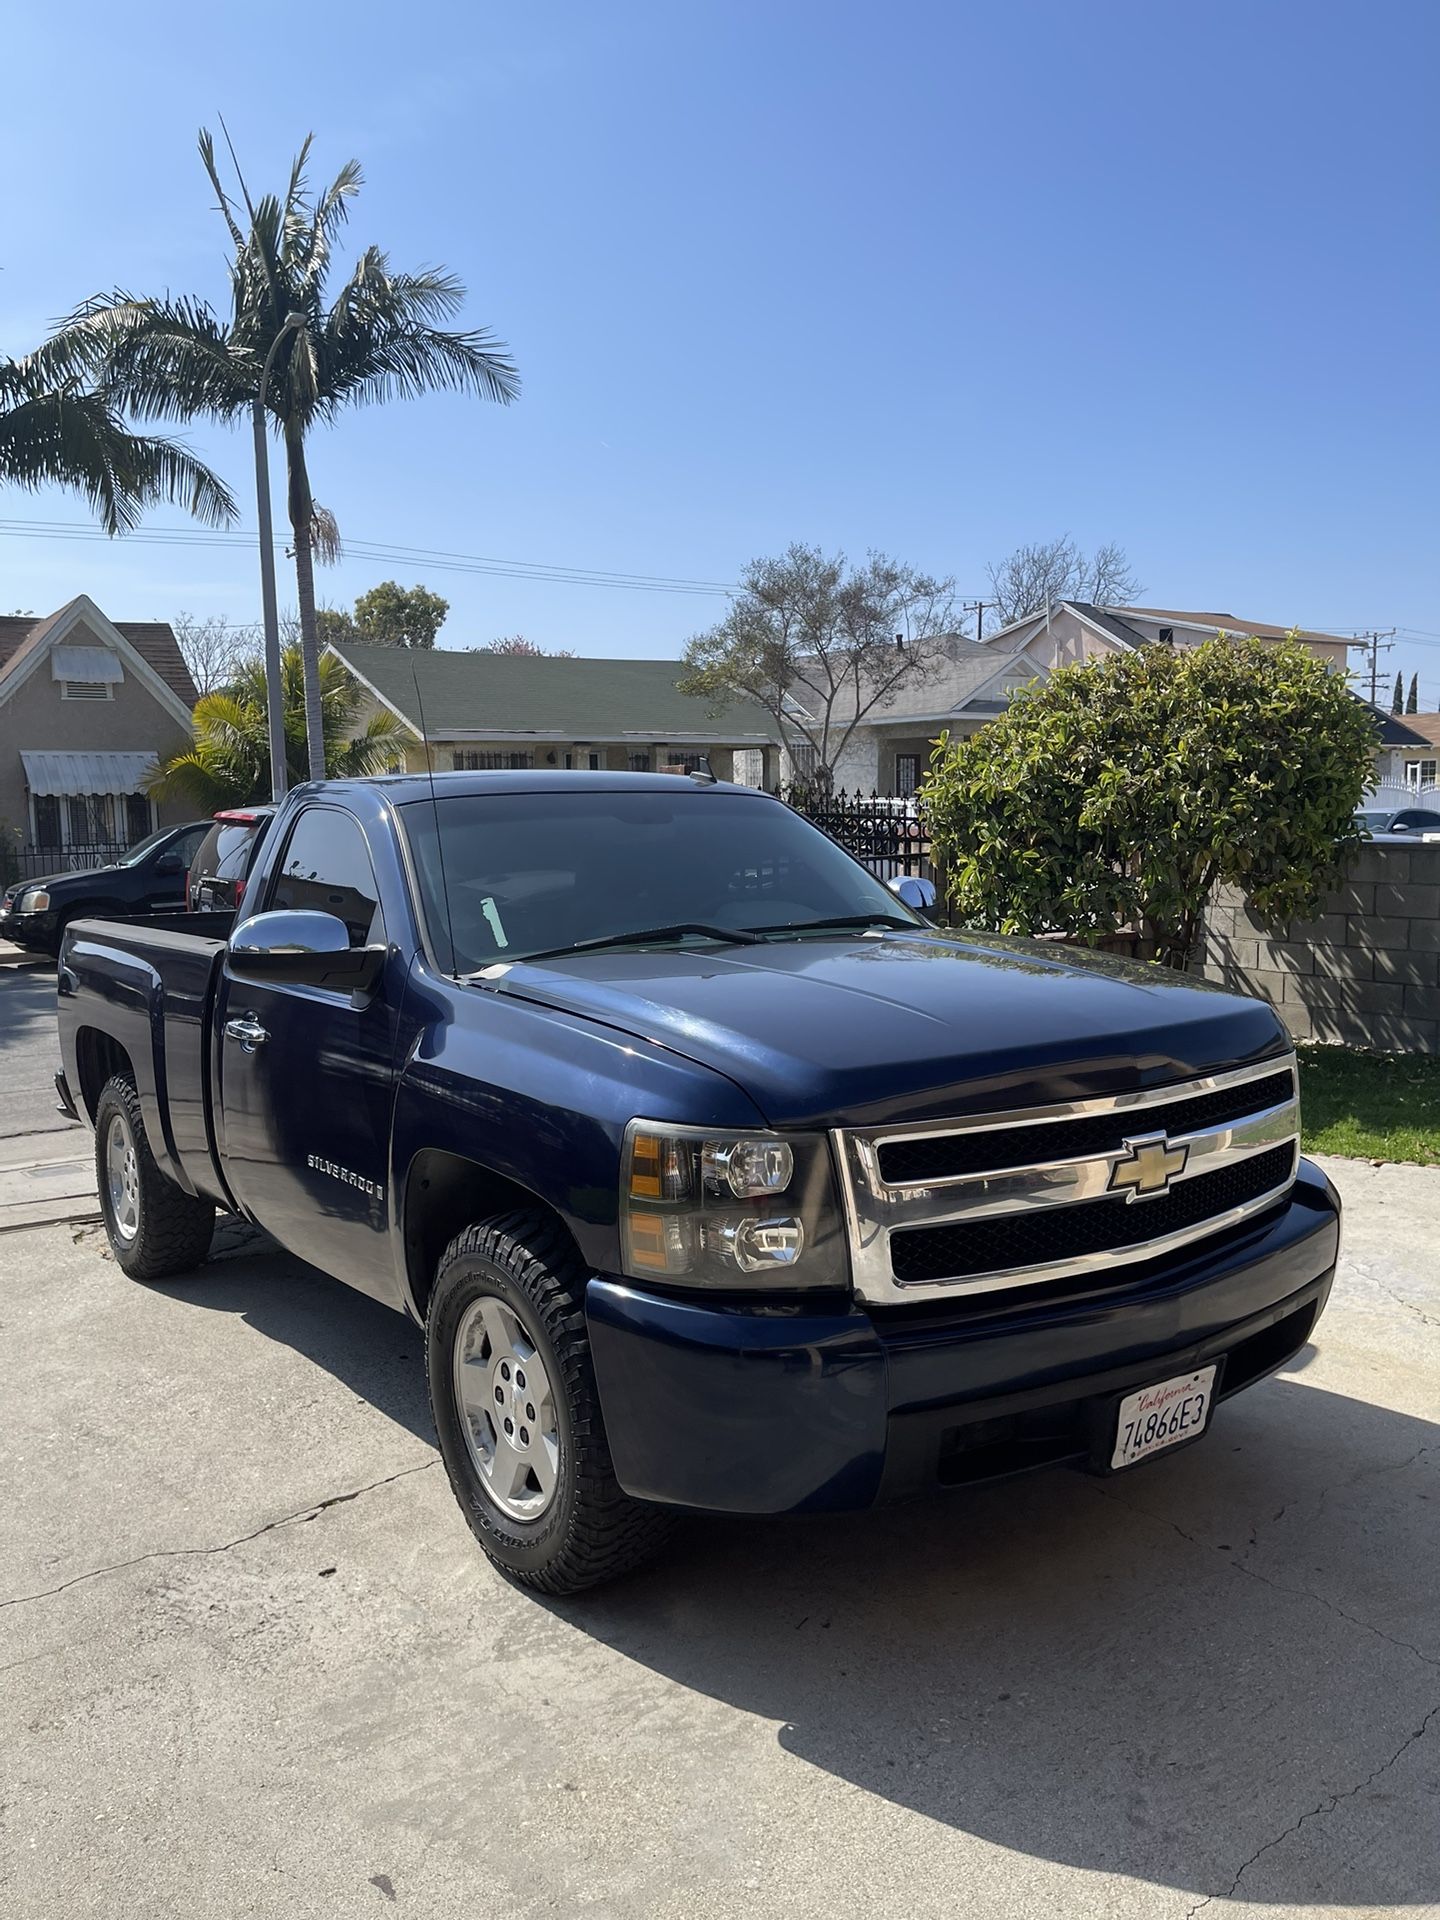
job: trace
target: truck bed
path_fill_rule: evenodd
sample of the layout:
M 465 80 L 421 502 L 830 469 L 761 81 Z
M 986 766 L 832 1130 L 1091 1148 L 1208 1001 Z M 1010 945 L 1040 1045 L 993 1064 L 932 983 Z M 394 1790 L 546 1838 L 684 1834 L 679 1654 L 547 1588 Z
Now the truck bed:
M 232 912 L 190 913 L 75 920 L 66 931 L 58 975 L 58 1012 L 62 1056 L 71 1092 L 91 1109 L 120 1049 L 133 1073 L 152 1150 L 161 1169 L 185 1189 L 231 1204 L 215 1152 L 210 1009 L 233 916 Z

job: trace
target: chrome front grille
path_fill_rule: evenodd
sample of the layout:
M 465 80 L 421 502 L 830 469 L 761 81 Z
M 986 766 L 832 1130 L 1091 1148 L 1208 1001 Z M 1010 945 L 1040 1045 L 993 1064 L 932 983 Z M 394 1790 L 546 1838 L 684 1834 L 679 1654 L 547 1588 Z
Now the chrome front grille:
M 1280 1198 L 1294 1180 L 1300 1142 L 1294 1056 L 1167 1087 L 1050 1107 L 902 1127 L 841 1131 L 836 1134 L 858 1293 L 877 1303 L 976 1293 L 1055 1280 L 1154 1257 L 1242 1221 Z

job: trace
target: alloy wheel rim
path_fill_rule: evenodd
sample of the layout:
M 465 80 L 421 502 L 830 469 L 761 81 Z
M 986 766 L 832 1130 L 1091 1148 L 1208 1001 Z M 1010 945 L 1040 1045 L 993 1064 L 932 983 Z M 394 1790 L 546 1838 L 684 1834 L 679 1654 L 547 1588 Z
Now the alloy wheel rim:
M 554 1501 L 558 1485 L 559 1442 L 557 1401 L 548 1371 L 539 1352 L 514 1310 L 494 1295 L 484 1295 L 468 1306 L 457 1328 L 453 1348 L 453 1376 L 456 1401 L 470 1459 L 496 1506 L 510 1518 L 532 1522 L 542 1517 Z
M 133 1241 L 139 1230 L 139 1196 L 138 1161 L 135 1144 L 128 1122 L 122 1114 L 114 1114 L 110 1122 L 106 1138 L 106 1178 L 112 1223 L 117 1236 L 127 1243 Z

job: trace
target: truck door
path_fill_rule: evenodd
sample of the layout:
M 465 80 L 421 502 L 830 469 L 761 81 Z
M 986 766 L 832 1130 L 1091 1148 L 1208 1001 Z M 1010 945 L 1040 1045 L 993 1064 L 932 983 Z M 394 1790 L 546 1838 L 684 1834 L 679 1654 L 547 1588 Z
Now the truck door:
M 388 1156 L 397 1024 L 405 970 L 393 954 L 374 992 L 358 1007 L 346 992 L 312 986 L 245 982 L 223 967 L 217 1009 L 219 1129 L 226 1174 L 236 1199 L 280 1244 L 324 1270 L 393 1304 L 399 1296 L 388 1234 Z M 312 804 L 300 811 L 289 831 L 260 909 L 313 908 L 344 920 L 353 946 L 381 943 L 387 938 L 373 866 L 362 828 L 353 816 L 334 805 Z

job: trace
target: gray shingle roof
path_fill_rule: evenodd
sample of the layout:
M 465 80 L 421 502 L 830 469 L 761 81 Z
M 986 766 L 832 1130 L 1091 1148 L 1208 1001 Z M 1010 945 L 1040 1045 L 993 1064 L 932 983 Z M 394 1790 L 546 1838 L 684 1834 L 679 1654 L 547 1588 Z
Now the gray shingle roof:
M 1076 600 L 1061 603 L 1069 605 L 1123 645 L 1130 647 L 1139 647 L 1147 644 L 1145 637 L 1111 610 L 1093 604 Z
M 756 702 L 736 701 L 717 712 L 708 701 L 681 693 L 675 683 L 682 667 L 677 661 L 508 655 L 448 650 L 413 650 L 341 641 L 332 651 L 420 732 L 419 704 L 423 704 L 429 736 L 440 740 L 460 733 L 501 735 L 531 732 L 574 741 L 638 737 L 662 741 L 699 734 L 733 743 L 776 741 L 779 733 L 769 715 Z

